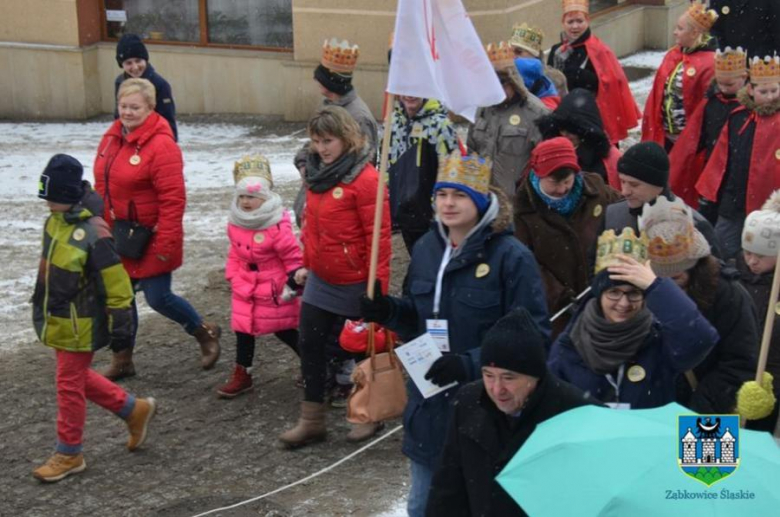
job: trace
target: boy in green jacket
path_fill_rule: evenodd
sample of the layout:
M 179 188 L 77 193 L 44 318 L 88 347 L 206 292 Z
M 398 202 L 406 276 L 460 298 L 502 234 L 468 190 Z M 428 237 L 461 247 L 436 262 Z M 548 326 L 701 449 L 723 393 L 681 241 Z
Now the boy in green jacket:
M 43 249 L 33 299 L 33 319 L 36 332 L 41 342 L 56 350 L 57 422 L 57 442 L 55 454 L 42 466 L 33 471 L 33 477 L 44 482 L 56 482 L 71 474 L 83 471 L 86 467 L 82 452 L 82 438 L 86 415 L 87 399 L 113 412 L 126 421 L 130 435 L 126 447 L 132 452 L 145 441 L 148 425 L 155 412 L 154 398 L 138 399 L 90 368 L 94 351 L 111 343 L 126 343 L 129 347 L 133 319 L 131 305 L 133 294 L 130 280 L 119 259 L 108 225 L 99 214 L 103 213 L 102 200 L 86 181 L 82 181 L 83 167 L 76 159 L 67 155 L 59 154 L 52 157 L 40 178 L 38 196 L 46 201 L 52 213 L 46 221 L 43 234 Z

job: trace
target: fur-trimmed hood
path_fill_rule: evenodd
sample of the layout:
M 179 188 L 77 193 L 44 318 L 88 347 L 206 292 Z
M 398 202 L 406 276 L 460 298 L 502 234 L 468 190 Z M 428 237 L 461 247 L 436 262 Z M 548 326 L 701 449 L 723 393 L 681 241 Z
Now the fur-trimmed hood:
M 500 79 L 504 78 L 508 78 L 513 88 L 519 96 L 520 102 L 524 104 L 528 100 L 529 93 L 524 84 L 523 78 L 520 75 L 516 67 L 514 66 L 499 70 L 496 72 Z
M 780 112 L 780 98 L 776 99 L 768 105 L 757 106 L 754 99 L 749 95 L 747 86 L 739 91 L 737 95 L 739 102 L 749 110 L 754 112 L 760 116 L 770 116 Z

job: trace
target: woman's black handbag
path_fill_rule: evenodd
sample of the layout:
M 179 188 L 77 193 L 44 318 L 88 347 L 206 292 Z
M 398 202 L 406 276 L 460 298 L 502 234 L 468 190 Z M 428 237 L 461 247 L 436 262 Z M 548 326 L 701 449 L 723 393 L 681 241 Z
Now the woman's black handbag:
M 129 220 L 115 219 L 114 222 L 113 234 L 118 254 L 124 257 L 132 259 L 140 259 L 144 254 L 146 248 L 153 234 L 153 229 L 142 225 L 135 220 L 137 217 L 134 201 L 130 201 L 128 209 L 128 214 Z

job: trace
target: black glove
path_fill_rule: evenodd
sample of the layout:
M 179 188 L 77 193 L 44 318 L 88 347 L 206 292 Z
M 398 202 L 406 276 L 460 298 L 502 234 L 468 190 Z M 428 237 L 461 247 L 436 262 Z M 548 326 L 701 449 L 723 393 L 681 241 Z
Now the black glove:
M 373 300 L 368 298 L 367 294 L 362 295 L 360 299 L 360 314 L 364 321 L 369 322 L 383 323 L 391 318 L 393 309 L 390 297 L 383 295 L 381 289 L 381 282 L 376 279 Z
M 443 356 L 436 360 L 425 375 L 424 378 L 439 386 L 444 386 L 454 382 L 463 382 L 468 380 L 468 372 L 466 362 L 467 358 L 461 355 L 452 353 Z
M 288 273 L 288 278 L 286 284 L 291 289 L 296 290 L 302 287 L 295 281 L 295 276 L 298 271 L 303 268 L 299 268 Z

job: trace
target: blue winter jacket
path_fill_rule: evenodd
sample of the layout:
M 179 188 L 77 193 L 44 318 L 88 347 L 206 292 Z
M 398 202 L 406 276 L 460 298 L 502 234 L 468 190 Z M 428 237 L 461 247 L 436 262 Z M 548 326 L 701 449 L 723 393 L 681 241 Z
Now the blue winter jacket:
M 645 292 L 646 305 L 654 317 L 652 327 L 636 357 L 625 365 L 625 375 L 620 384 L 619 397 L 616 397 L 616 390 L 604 375 L 593 372 L 586 364 L 576 349 L 570 337 L 572 326 L 580 316 L 585 305 L 592 300 L 598 303 L 594 297 L 588 299 L 553 345 L 548 358 L 548 368 L 552 373 L 578 387 L 595 398 L 606 403 L 616 402 L 632 404 L 630 409 L 655 408 L 676 400 L 676 380 L 679 374 L 696 366 L 705 358 L 719 340 L 718 332 L 698 310 L 696 304 L 669 278 L 658 278 Z M 637 364 L 644 370 L 644 377 L 631 380 L 629 370 Z
M 491 208 L 487 212 L 481 225 L 461 246 L 461 251 L 449 263 L 443 276 L 440 318 L 448 321 L 451 353 L 462 354 L 468 367 L 469 382 L 480 377 L 479 353 L 482 337 L 502 316 L 519 307 L 525 307 L 545 334 L 549 336 L 550 328 L 542 282 L 533 254 L 513 236 L 510 207 L 503 197 L 492 195 L 493 215 L 497 206 L 502 206 L 490 224 Z M 426 319 L 433 318 L 433 300 L 437 275 L 445 249 L 443 229 L 434 222 L 434 228 L 418 240 L 413 249 L 402 298 L 393 298 L 393 316 L 384 324 L 408 341 L 426 332 Z M 402 451 L 414 461 L 433 468 L 441 452 L 451 411 L 451 404 L 459 385 L 425 400 L 410 380 L 407 385 L 408 401 L 403 418 L 405 431 Z
M 522 78 L 527 89 L 533 94 L 540 99 L 551 96 L 557 96 L 558 92 L 554 84 L 544 73 L 543 63 L 538 58 L 515 58 L 515 64 Z
M 155 69 L 148 62 L 142 78 L 148 80 L 154 85 L 156 93 L 156 104 L 155 111 L 168 121 L 176 141 L 178 142 L 178 136 L 176 120 L 176 110 L 171 87 L 169 83 L 160 75 L 156 73 Z M 118 118 L 118 110 L 116 107 L 116 95 L 122 82 L 129 78 L 123 73 L 118 75 L 115 81 L 115 107 L 114 118 Z

